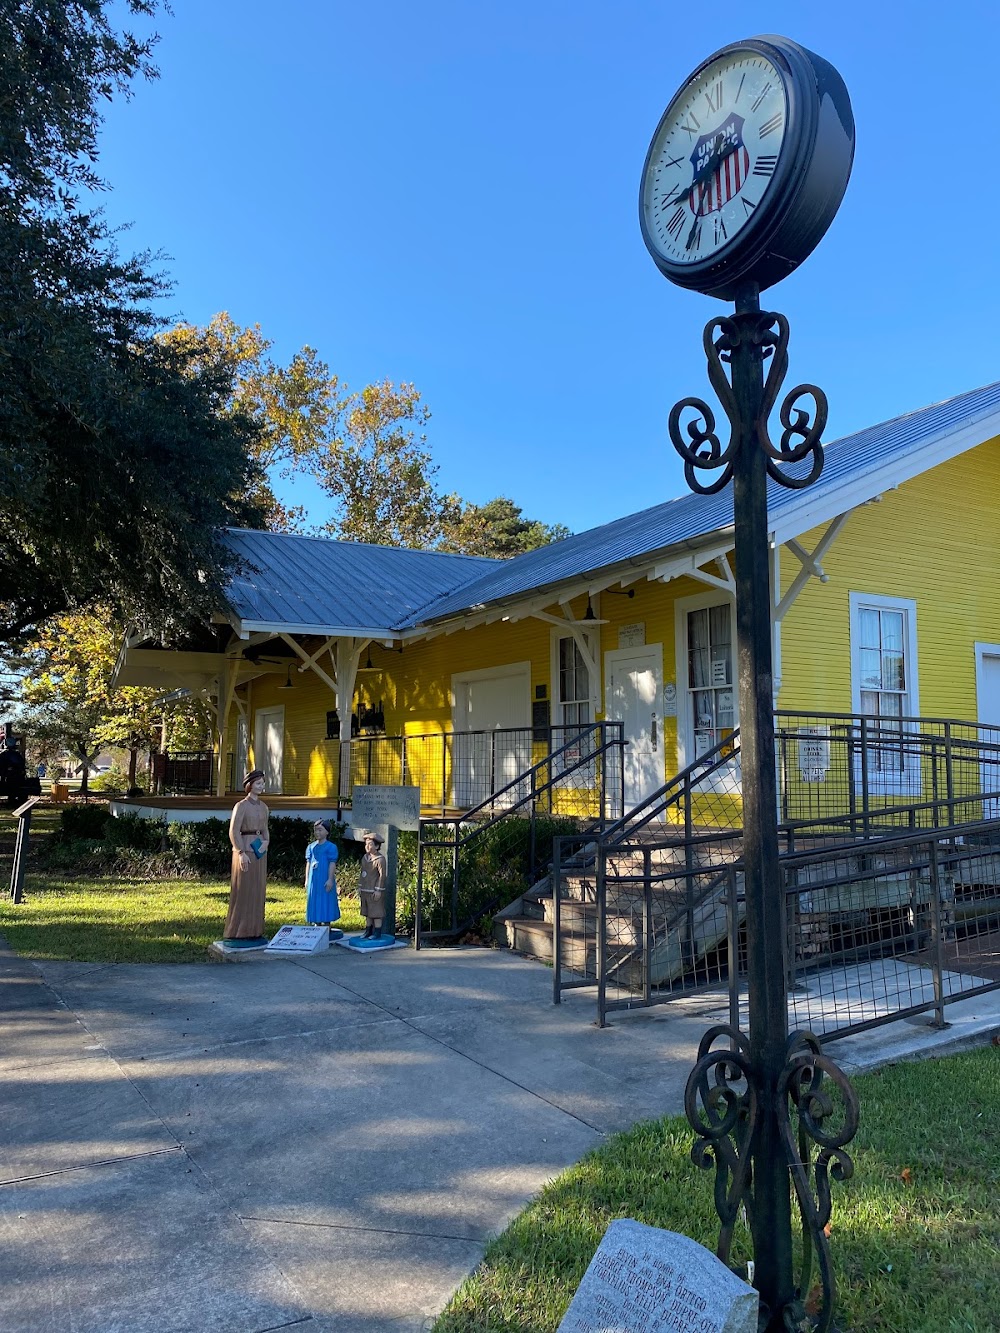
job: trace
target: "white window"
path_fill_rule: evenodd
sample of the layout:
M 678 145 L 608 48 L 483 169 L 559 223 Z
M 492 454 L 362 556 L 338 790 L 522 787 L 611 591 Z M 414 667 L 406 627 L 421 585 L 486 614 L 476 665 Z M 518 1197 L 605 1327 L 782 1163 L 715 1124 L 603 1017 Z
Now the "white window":
M 916 605 L 915 601 L 851 592 L 850 603 L 853 711 L 873 720 L 869 728 L 874 737 L 866 749 L 866 763 L 871 789 L 889 794 L 918 794 L 921 780 L 919 756 L 911 752 L 905 737 L 909 729 L 902 719 L 918 715 L 916 628 Z
M 727 602 L 687 611 L 687 705 L 690 734 L 693 738 L 694 758 L 698 758 L 732 734 L 736 724 L 732 611 L 732 603 Z
M 593 719 L 592 696 L 590 674 L 577 640 L 570 635 L 558 639 L 558 666 L 557 699 L 559 710 L 558 720 L 562 725 L 589 724 Z

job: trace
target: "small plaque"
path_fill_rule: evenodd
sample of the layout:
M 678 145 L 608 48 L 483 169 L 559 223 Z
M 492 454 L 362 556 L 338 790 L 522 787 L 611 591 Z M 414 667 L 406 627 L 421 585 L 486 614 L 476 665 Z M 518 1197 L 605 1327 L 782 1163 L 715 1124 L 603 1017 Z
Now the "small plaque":
M 664 718 L 677 716 L 677 686 L 675 682 L 666 682 L 663 687 L 663 699 L 662 714 Z
M 825 783 L 830 764 L 830 751 L 829 730 L 826 726 L 800 727 L 798 735 L 798 760 L 801 779 L 804 783 Z
M 354 786 L 352 793 L 352 805 L 351 822 L 353 826 L 372 830 L 382 827 L 390 826 L 405 830 L 418 830 L 420 819 L 420 788 L 415 786 Z
M 312 954 L 328 950 L 329 946 L 329 926 L 319 926 L 285 925 L 281 927 L 265 948 L 267 952 L 295 954 Z
M 645 622 L 634 622 L 622 625 L 618 629 L 618 648 L 625 648 L 646 645 Z
M 758 1294 L 709 1251 L 688 1237 L 628 1220 L 612 1221 L 559 1327 L 558 1333 L 758 1333 Z

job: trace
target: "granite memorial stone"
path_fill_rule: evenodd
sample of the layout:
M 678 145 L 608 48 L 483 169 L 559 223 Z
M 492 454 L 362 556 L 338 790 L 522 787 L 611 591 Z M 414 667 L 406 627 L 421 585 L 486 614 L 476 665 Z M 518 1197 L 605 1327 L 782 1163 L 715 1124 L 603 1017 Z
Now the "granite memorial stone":
M 715 1255 L 686 1236 L 627 1220 L 612 1221 L 559 1327 L 558 1333 L 758 1333 L 758 1292 L 728 1269 Z

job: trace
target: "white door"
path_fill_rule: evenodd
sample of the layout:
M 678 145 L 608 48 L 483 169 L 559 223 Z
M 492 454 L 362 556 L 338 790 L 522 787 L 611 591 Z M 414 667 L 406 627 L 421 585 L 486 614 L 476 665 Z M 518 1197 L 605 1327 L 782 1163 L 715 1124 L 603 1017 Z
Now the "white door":
M 985 747 L 981 768 L 982 790 L 993 794 L 992 798 L 984 803 L 983 815 L 987 818 L 1000 818 L 1000 644 L 976 644 L 976 668 L 978 720 L 980 724 L 980 742 Z
M 662 684 L 662 646 L 656 645 L 610 651 L 605 654 L 606 719 L 623 722 L 624 752 L 624 800 L 627 813 L 665 782 L 661 710 Z
M 468 810 L 489 799 L 531 765 L 530 697 L 530 665 L 524 662 L 506 670 L 467 673 L 453 677 L 455 703 L 453 757 L 453 784 L 455 805 Z M 523 793 L 515 786 L 501 797 L 502 804 L 510 805 Z
M 258 710 L 255 719 L 255 743 L 254 747 L 255 765 L 264 771 L 267 793 L 280 795 L 282 788 L 284 726 L 284 706 Z

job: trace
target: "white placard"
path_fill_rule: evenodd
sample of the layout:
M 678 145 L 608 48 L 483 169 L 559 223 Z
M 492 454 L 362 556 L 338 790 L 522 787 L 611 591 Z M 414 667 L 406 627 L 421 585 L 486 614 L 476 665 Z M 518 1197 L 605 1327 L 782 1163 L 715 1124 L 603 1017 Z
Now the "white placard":
M 619 627 L 618 634 L 618 648 L 624 648 L 636 646 L 645 646 L 645 622 L 633 622 Z
M 826 780 L 830 762 L 830 751 L 829 730 L 826 726 L 800 727 L 798 742 L 798 758 L 801 780 L 805 783 L 820 783 Z
M 725 659 L 716 659 L 712 661 L 712 684 L 717 687 L 728 684 L 728 664 Z
M 329 928 L 325 926 L 286 925 L 281 927 L 268 944 L 265 951 L 296 954 L 312 954 L 329 949 Z
M 380 827 L 392 826 L 404 830 L 418 830 L 420 819 L 420 788 L 415 786 L 354 786 L 352 793 L 352 804 L 351 819 L 352 826 L 374 830 Z
M 663 688 L 663 698 L 662 713 L 663 717 L 677 717 L 677 686 L 675 682 L 665 682 Z

